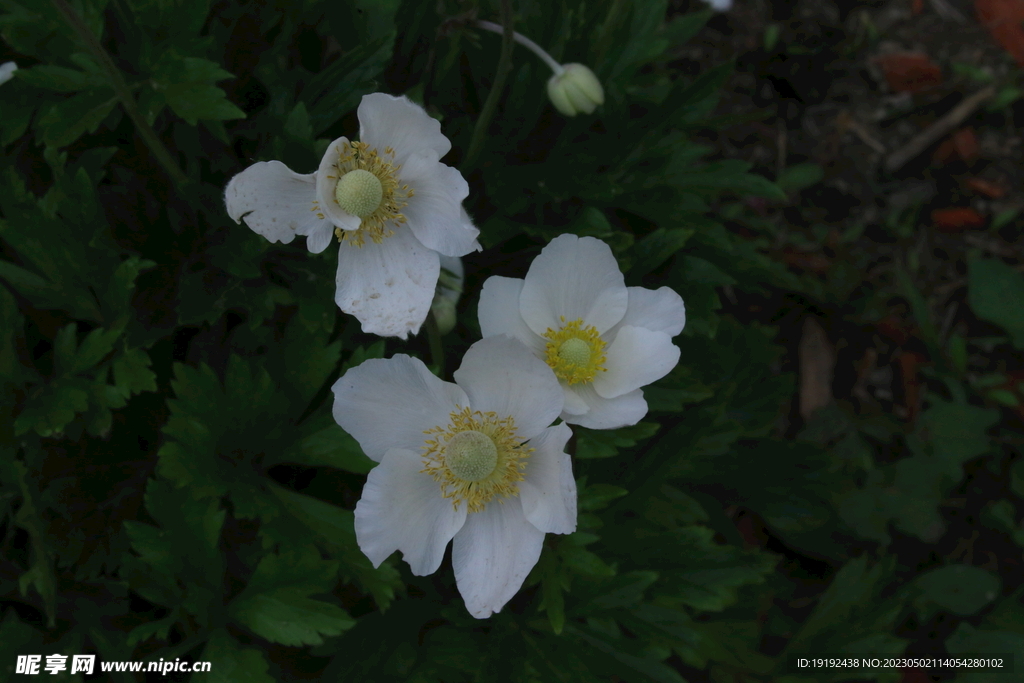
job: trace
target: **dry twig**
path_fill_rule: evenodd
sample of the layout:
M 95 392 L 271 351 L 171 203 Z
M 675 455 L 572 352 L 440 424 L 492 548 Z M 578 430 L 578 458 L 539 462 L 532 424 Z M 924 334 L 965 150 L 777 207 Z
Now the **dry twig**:
M 905 145 L 891 154 L 885 162 L 885 170 L 890 173 L 897 171 L 931 145 L 955 129 L 983 103 L 995 94 L 996 90 L 995 85 L 990 85 L 965 99 L 926 129 L 912 139 Z

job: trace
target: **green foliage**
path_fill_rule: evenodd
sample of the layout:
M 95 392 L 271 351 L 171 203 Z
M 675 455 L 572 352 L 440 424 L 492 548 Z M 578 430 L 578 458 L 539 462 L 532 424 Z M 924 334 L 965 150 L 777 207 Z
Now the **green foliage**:
M 331 139 L 357 136 L 356 107 L 367 92 L 403 93 L 424 105 L 453 143 L 448 165 L 462 162 L 493 81 L 501 41 L 469 20 L 498 17 L 498 3 L 346 0 L 217 4 L 206 0 L 5 0 L 0 5 L 0 45 L 21 67 L 2 89 L 0 223 L 0 586 L 0 682 L 19 653 L 97 653 L 101 660 L 210 660 L 213 669 L 190 680 L 271 682 L 300 680 L 565 682 L 810 681 L 787 670 L 786 658 L 799 653 L 901 653 L 906 643 L 899 630 L 910 617 L 959 619 L 945 645 L 954 652 L 1021 652 L 1024 625 L 1019 593 L 1004 597 L 1000 577 L 967 562 L 912 572 L 897 566 L 897 532 L 934 542 L 947 528 L 941 505 L 980 467 L 1007 473 L 1007 488 L 981 515 L 1011 543 L 1024 545 L 1017 516 L 1024 498 L 1024 463 L 1005 458 L 1004 418 L 1015 392 L 1006 369 L 972 372 L 973 339 L 943 338 L 911 284 L 901 289 L 931 346 L 950 348 L 949 395 L 929 393 L 917 422 L 907 429 L 832 405 L 793 428 L 788 405 L 795 391 L 776 329 L 744 321 L 736 297 L 799 289 L 797 278 L 769 256 L 775 235 L 749 232 L 736 206 L 751 197 L 781 203 L 821 179 L 820 165 L 793 165 L 773 183 L 739 160 L 718 158 L 694 134 L 721 126 L 713 115 L 731 63 L 683 77 L 673 63 L 713 12 L 680 13 L 666 0 L 515 2 L 516 28 L 564 62 L 587 63 L 604 83 L 607 103 L 591 116 L 562 119 L 546 99 L 547 68 L 520 47 L 475 168 L 466 205 L 486 250 L 465 257 L 466 286 L 456 326 L 433 356 L 425 339 L 375 340 L 335 307 L 336 250 L 309 255 L 301 244 L 273 244 L 227 217 L 221 195 L 230 177 L 257 160 L 281 160 L 298 173 L 313 172 Z M 432 577 L 415 577 L 397 555 L 374 567 L 357 545 L 353 509 L 373 462 L 333 420 L 331 386 L 340 374 L 368 359 L 406 353 L 451 369 L 476 337 L 475 292 L 491 273 L 522 277 L 539 248 L 560 233 L 594 236 L 610 244 L 630 286 L 671 287 L 687 302 L 679 366 L 643 392 L 651 412 L 641 423 L 610 432 L 575 428 L 570 447 L 579 495 L 576 533 L 550 536 L 523 588 L 501 613 L 482 623 L 466 614 L 447 560 Z M 1001 261 L 976 259 L 969 264 L 968 301 L 975 314 L 1022 344 L 1021 275 Z M 756 520 L 773 539 L 767 546 L 741 520 Z M 1012 680 L 973 671 L 963 681 Z M 860 679 L 893 680 L 886 672 L 859 672 Z M 793 567 L 817 560 L 821 575 Z

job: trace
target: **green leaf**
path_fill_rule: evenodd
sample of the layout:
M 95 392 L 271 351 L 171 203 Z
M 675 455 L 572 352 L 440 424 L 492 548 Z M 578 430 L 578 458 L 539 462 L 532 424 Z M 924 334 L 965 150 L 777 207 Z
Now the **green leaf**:
M 395 33 L 389 33 L 352 49 L 316 75 L 303 90 L 301 96 L 308 108 L 310 123 L 318 135 L 355 107 L 363 95 L 376 90 L 374 81 L 384 68 L 391 56 Z
M 1024 659 L 1024 633 L 999 630 L 978 629 L 966 622 L 962 622 L 944 644 L 951 656 L 986 656 L 1004 659 L 1004 665 L 1010 664 L 1018 668 Z M 958 669 L 956 683 L 1015 683 L 1021 679 L 1019 669 L 1000 671 L 994 668 L 987 667 L 983 669 Z M 1013 662 L 1005 662 L 1009 658 Z
M 387 563 L 375 568 L 359 548 L 354 534 L 354 516 L 352 511 L 343 509 L 329 503 L 276 486 L 271 486 L 271 491 L 290 513 L 322 539 L 328 549 L 337 553 L 344 563 L 342 573 L 352 575 L 362 588 L 371 594 L 381 610 L 387 609 L 394 598 L 395 592 L 403 586 L 397 570 Z
M 775 182 L 783 192 L 790 193 L 798 192 L 820 182 L 824 176 L 823 170 L 819 164 L 809 162 L 787 167 Z
M 633 263 L 628 272 L 631 279 L 640 279 L 657 268 L 685 245 L 695 231 L 687 228 L 675 228 L 669 229 L 659 228 L 638 242 L 627 253 L 624 260 Z
M 113 362 L 113 372 L 116 389 L 126 398 L 144 391 L 157 391 L 156 374 L 149 367 L 152 362 L 147 352 L 141 349 L 132 349 L 126 351 Z
M 268 664 L 262 653 L 256 649 L 243 647 L 223 629 L 217 629 L 212 634 L 203 652 L 201 660 L 210 662 L 210 672 L 201 677 L 212 683 L 275 683 L 275 678 L 268 673 Z
M 1001 584 L 999 577 L 981 568 L 967 565 L 950 565 L 935 569 L 916 578 L 914 583 L 922 592 L 922 599 L 932 602 L 944 609 L 960 616 L 969 616 L 976 613 L 1000 594 Z
M 336 605 L 307 597 L 313 593 L 325 593 L 331 589 L 337 570 L 337 563 L 320 560 L 314 550 L 280 555 L 272 554 L 264 556 L 245 590 L 228 607 L 233 619 L 270 641 L 286 645 L 320 645 L 324 636 L 339 635 L 356 623 L 346 612 Z
M 94 132 L 117 104 L 117 98 L 109 89 L 97 89 L 83 92 L 50 107 L 38 120 L 37 125 L 41 131 L 44 144 L 49 147 L 63 147 L 72 143 L 84 134 Z
M 14 429 L 16 436 L 33 430 L 42 437 L 50 437 L 62 431 L 74 418 L 76 413 L 84 412 L 89 406 L 87 385 L 77 380 L 57 380 L 46 385 L 28 399 L 22 411 L 15 420 Z
M 1024 275 L 998 259 L 975 259 L 969 262 L 968 271 L 968 303 L 976 315 L 980 318 L 998 325 L 1010 333 L 1015 346 L 1020 349 L 1024 349 L 1024 308 L 1019 303 L 1024 300 Z
M 183 57 L 171 51 L 166 53 L 154 68 L 152 85 L 155 91 L 162 96 L 173 111 L 191 125 L 195 126 L 198 120 L 221 120 L 245 118 L 244 112 L 227 100 L 224 91 L 212 84 L 225 79 L 233 78 L 232 74 L 220 68 L 217 63 L 204 59 L 192 57 Z
M 34 87 L 67 93 L 76 92 L 105 85 L 104 81 L 93 73 L 47 64 L 40 64 L 28 69 L 19 69 L 18 77 Z
M 919 423 L 931 444 L 934 454 L 950 467 L 947 471 L 959 481 L 959 465 L 971 459 L 985 454 L 991 446 L 991 440 L 986 431 L 998 422 L 1000 413 L 996 410 L 933 400 L 931 406 L 921 414 Z
M 634 446 L 639 441 L 649 438 L 659 429 L 660 425 L 652 422 L 642 422 L 635 425 L 614 430 L 602 431 L 579 428 L 577 432 L 578 439 L 577 448 L 577 459 L 592 459 L 613 457 L 617 454 L 619 449 Z

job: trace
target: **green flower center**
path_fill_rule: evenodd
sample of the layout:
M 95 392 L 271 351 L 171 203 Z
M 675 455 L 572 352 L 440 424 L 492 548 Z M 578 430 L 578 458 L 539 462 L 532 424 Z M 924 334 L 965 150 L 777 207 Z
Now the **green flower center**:
M 363 218 L 373 213 L 380 206 L 383 196 L 383 189 L 381 181 L 371 172 L 361 169 L 357 169 L 349 172 L 340 178 L 335 188 L 335 197 L 338 204 L 347 213 Z
M 490 476 L 497 466 L 498 456 L 497 448 L 493 440 L 485 434 L 474 430 L 468 430 L 454 434 L 448 441 L 445 447 L 444 458 L 444 463 L 455 477 L 466 482 L 479 482 Z
M 586 366 L 589 362 L 591 357 L 591 352 L 590 345 L 582 339 L 573 337 L 566 340 L 559 347 L 557 353 L 559 359 L 567 364 L 578 367 Z

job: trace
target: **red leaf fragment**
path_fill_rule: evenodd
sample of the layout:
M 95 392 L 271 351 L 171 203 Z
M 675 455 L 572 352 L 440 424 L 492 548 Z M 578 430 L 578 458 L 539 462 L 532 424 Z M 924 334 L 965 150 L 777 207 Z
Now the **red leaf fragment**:
M 924 0 L 911 0 L 911 10 L 913 15 L 919 15 L 923 11 L 924 7 Z
M 882 69 L 889 87 L 896 92 L 918 92 L 942 84 L 942 69 L 930 59 L 926 53 L 919 53 L 905 52 L 886 54 L 875 57 L 875 61 Z
M 1024 20 L 1024 3 L 1020 0 L 975 0 L 975 9 L 979 21 L 989 32 L 997 43 L 1013 57 L 1020 66 L 1024 68 L 1024 28 L 1022 24 Z
M 972 127 L 966 127 L 958 130 L 952 134 L 951 139 L 954 151 L 959 158 L 965 162 L 970 163 L 976 160 L 978 156 L 978 142 Z
M 971 207 L 951 207 L 943 209 L 932 210 L 931 218 L 937 230 L 946 233 L 957 233 L 965 230 L 981 228 L 985 223 L 984 217 Z

